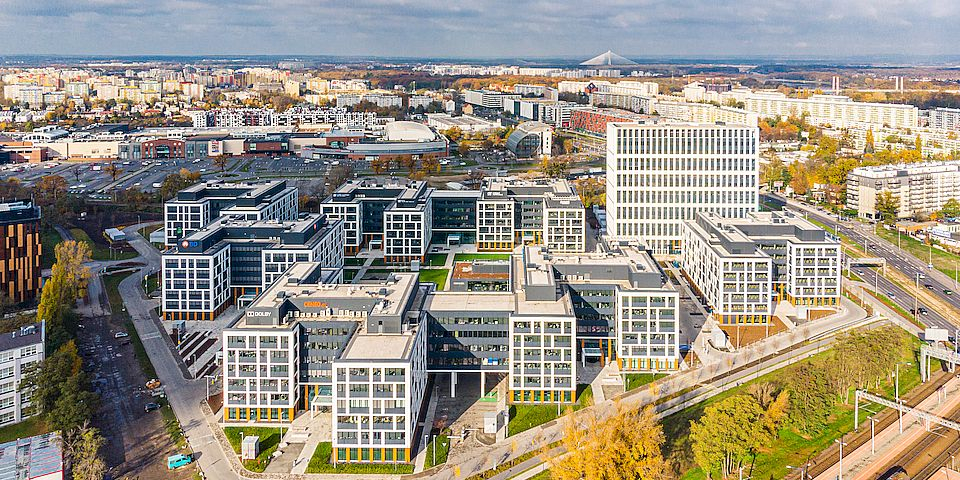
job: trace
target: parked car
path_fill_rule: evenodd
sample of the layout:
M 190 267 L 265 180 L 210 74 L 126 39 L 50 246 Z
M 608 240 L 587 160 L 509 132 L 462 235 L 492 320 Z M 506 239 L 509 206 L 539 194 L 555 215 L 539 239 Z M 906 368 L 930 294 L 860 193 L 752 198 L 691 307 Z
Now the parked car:
M 183 466 L 188 465 L 194 461 L 191 455 L 177 454 L 168 457 L 167 461 L 168 465 L 168 469 L 172 470 Z
M 150 402 L 150 403 L 145 404 L 144 408 L 145 412 L 151 412 L 160 408 L 159 404 L 154 402 Z
M 130 335 L 125 332 L 118 332 L 113 336 L 117 339 L 129 337 L 129 336 Z
M 157 388 L 161 386 L 161 382 L 156 379 L 152 379 L 147 382 L 146 381 L 145 387 L 148 389 L 153 389 Z

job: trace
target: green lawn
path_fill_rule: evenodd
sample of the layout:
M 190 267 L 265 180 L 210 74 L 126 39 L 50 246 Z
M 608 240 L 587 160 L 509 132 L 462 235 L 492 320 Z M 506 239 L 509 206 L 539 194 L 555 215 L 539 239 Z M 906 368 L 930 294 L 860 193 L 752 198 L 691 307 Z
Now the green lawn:
M 451 443 L 447 435 L 441 434 L 436 437 L 427 445 L 425 463 L 424 469 L 428 469 L 434 466 L 446 463 Z M 434 461 L 434 452 L 436 457 Z
M 55 252 L 55 247 L 62 239 L 58 232 L 52 228 L 45 228 L 41 230 L 41 268 L 51 268 L 56 259 Z
M 508 436 L 515 435 L 558 418 L 558 410 L 556 402 L 548 404 L 516 404 L 510 406 L 509 411 Z M 570 405 L 561 405 L 560 416 L 567 408 L 571 408 L 575 411 L 593 404 L 593 397 L 591 385 L 578 385 L 577 403 Z
M 359 270 L 351 269 L 344 269 L 343 272 L 343 281 L 346 282 L 351 282 L 356 275 Z
M 224 432 L 235 452 L 239 455 L 241 451 L 241 433 L 243 433 L 243 437 L 254 436 L 259 436 L 260 452 L 255 460 L 247 460 L 243 461 L 244 466 L 249 470 L 255 472 L 263 472 L 269 463 L 272 455 L 277 448 L 281 438 L 280 427 L 261 427 L 245 426 L 243 427 L 224 427 Z
M 820 433 L 810 437 L 803 437 L 789 427 L 782 428 L 778 439 L 766 446 L 754 459 L 752 470 L 744 469 L 744 475 L 757 479 L 782 478 L 788 473 L 785 465 L 801 465 L 834 443 L 835 439 L 853 430 L 854 406 L 840 403 L 836 407 L 829 423 Z M 776 382 L 782 384 L 796 367 L 790 366 L 763 376 L 715 396 L 705 401 L 687 408 L 664 419 L 662 423 L 667 441 L 667 453 L 676 453 L 685 460 L 681 467 L 687 469 L 681 479 L 696 480 L 706 479 L 704 472 L 693 463 L 688 437 L 690 421 L 699 419 L 706 406 L 714 404 L 732 396 L 746 393 L 749 384 L 760 382 Z M 912 362 L 912 367 L 901 367 L 900 372 L 901 395 L 920 384 L 919 365 L 912 352 L 901 360 Z M 876 405 L 867 404 L 861 407 L 860 416 L 861 422 L 878 410 Z M 892 399 L 894 388 L 891 384 L 882 386 L 878 393 Z M 913 344 L 919 348 L 919 339 L 913 338 Z M 817 356 L 828 355 L 827 351 Z
M 186 448 L 187 445 L 179 422 L 174 411 L 169 404 L 164 404 L 160 411 L 162 415 L 165 428 L 172 441 L 176 444 L 178 448 Z
M 45 424 L 39 416 L 35 416 L 15 424 L 0 427 L 0 443 L 4 443 L 27 437 L 38 435 L 49 432 L 50 428 Z
M 311 457 L 305 473 L 361 474 L 411 474 L 414 470 L 414 465 L 407 463 L 386 464 L 358 463 L 344 463 L 335 465 L 330 463 L 332 456 L 332 446 L 330 442 L 320 442 Z
M 138 231 L 141 236 L 148 241 L 150 234 L 159 229 L 163 228 L 163 224 L 161 222 L 160 224 L 150 225 L 143 228 Z
M 625 390 L 628 391 L 635 389 L 659 379 L 668 376 L 665 374 L 642 373 L 638 374 L 625 374 Z
M 93 260 L 126 260 L 138 257 L 137 252 L 129 251 L 125 252 L 119 251 L 115 251 L 111 254 L 110 248 L 100 245 L 92 241 L 85 231 L 79 228 L 72 228 L 70 231 L 75 240 L 88 243 L 91 248 Z
M 429 254 L 426 259 L 424 264 L 427 266 L 444 266 L 447 258 L 448 254 Z
M 551 480 L 552 476 L 549 469 L 547 469 L 529 478 L 528 480 Z
M 957 274 L 958 266 L 960 266 L 960 256 L 937 248 L 933 248 L 914 238 L 908 235 L 900 234 L 900 244 L 901 248 L 926 263 L 930 262 L 932 257 L 932 263 L 936 269 L 954 279 Z M 898 245 L 898 233 L 894 230 L 890 230 L 880 227 L 875 229 L 876 234 L 893 245 Z
M 499 254 L 484 254 L 478 253 L 474 254 L 464 253 L 455 254 L 454 262 L 467 262 L 475 260 L 510 260 L 511 255 L 507 253 Z
M 421 282 L 429 282 L 437 285 L 437 290 L 444 290 L 447 277 L 449 274 L 449 269 L 425 269 L 419 271 L 419 278 Z

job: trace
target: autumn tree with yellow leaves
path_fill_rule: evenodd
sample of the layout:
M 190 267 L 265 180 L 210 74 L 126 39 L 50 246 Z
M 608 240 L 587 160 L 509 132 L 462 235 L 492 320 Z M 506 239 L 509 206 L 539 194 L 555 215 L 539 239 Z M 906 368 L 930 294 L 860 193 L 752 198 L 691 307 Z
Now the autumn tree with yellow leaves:
M 564 436 L 561 442 L 564 452 L 548 458 L 552 480 L 595 480 L 618 479 L 657 480 L 668 478 L 670 471 L 662 453 L 664 438 L 663 429 L 656 419 L 653 407 L 649 405 L 640 410 L 628 409 L 618 404 L 616 414 L 603 418 L 594 413 L 575 415 L 570 410 L 564 418 Z

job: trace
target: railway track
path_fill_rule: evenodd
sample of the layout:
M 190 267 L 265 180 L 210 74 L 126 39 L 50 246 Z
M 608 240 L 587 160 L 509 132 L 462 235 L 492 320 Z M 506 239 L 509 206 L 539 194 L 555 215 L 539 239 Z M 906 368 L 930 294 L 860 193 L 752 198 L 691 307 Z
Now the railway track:
M 908 394 L 901 397 L 907 406 L 915 406 L 928 397 L 935 394 L 937 390 L 953 377 L 952 373 L 938 371 L 931 376 L 931 380 L 916 387 Z M 839 455 L 838 445 L 834 444 L 808 461 L 807 478 L 815 478 L 837 463 Z M 869 420 L 864 419 L 866 428 L 861 428 L 856 433 L 848 434 L 844 437 L 846 443 L 845 448 L 846 453 L 852 452 L 861 446 L 867 444 L 870 440 Z M 894 410 L 886 409 L 874 416 L 877 421 L 875 430 L 880 431 L 897 422 L 898 416 Z M 801 471 L 795 470 L 784 478 L 794 480 L 799 480 Z
M 941 433 L 928 433 L 912 446 L 892 464 L 887 466 L 886 472 L 898 468 L 908 474 L 912 480 L 925 480 L 930 478 L 943 466 L 950 463 L 950 455 L 955 453 L 960 446 L 960 433 L 951 429 L 943 429 Z M 945 418 L 956 421 L 960 419 L 960 405 L 948 413 Z

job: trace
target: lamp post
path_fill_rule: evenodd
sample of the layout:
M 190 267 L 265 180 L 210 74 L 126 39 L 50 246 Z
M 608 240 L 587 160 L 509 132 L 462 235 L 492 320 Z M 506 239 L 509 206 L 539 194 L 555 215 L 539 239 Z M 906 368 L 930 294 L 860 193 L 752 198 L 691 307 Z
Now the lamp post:
M 843 457 L 843 446 L 847 444 L 842 441 L 842 437 L 834 441 L 839 444 L 839 465 L 838 480 L 843 480 L 843 465 L 842 461 Z
M 873 416 L 869 416 L 871 417 L 868 417 L 871 423 L 871 455 L 875 455 L 875 426 L 876 420 Z

